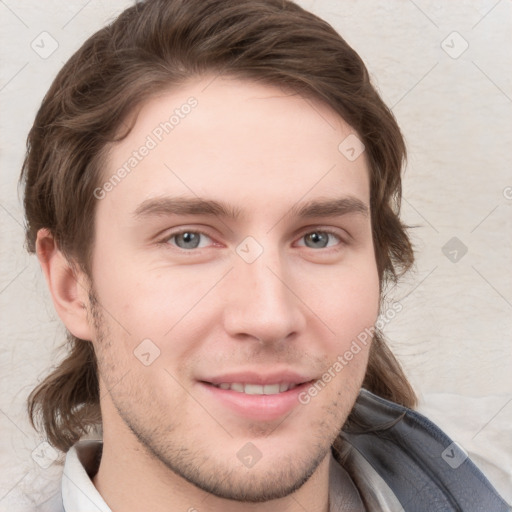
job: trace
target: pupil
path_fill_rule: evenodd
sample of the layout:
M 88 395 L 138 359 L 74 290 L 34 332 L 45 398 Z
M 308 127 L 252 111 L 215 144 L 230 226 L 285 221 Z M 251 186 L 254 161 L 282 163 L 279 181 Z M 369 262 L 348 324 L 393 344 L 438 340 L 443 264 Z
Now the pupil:
M 185 232 L 178 236 L 183 240 L 185 247 L 187 248 L 194 248 L 198 247 L 199 239 L 196 233 Z
M 320 247 L 325 247 L 327 243 L 327 238 L 324 234 L 317 232 L 313 233 L 312 233 L 306 237 L 310 241 L 318 247 L 320 244 Z

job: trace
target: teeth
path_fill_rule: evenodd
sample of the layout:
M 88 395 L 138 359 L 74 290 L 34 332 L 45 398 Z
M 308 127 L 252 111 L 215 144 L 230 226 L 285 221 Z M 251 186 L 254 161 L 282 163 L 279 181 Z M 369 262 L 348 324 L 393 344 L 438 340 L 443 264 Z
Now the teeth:
M 258 394 L 259 395 L 264 394 L 264 386 L 260 385 L 252 384 L 245 384 L 244 391 L 245 394 L 249 394 L 254 395 Z
M 262 385 L 256 384 L 232 383 L 221 383 L 214 386 L 224 390 L 230 390 L 251 395 L 272 395 L 287 391 L 296 387 L 296 384 L 286 383 L 279 383 Z
M 263 388 L 263 393 L 266 395 L 278 394 L 280 391 L 280 385 L 278 384 L 273 384 L 271 385 L 264 385 Z

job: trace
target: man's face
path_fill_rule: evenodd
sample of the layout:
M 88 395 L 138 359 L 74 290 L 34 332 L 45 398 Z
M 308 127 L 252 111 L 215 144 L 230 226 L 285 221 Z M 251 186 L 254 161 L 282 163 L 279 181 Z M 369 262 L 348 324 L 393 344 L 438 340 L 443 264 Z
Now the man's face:
M 92 273 L 96 306 L 94 344 L 99 363 L 105 440 L 122 440 L 126 450 L 143 448 L 151 459 L 213 494 L 231 499 L 256 501 L 283 496 L 301 485 L 328 455 L 330 447 L 353 406 L 365 373 L 369 346 L 361 345 L 349 362 L 344 356 L 359 333 L 374 324 L 378 313 L 379 287 L 369 211 L 369 178 L 364 153 L 352 162 L 337 147 L 354 131 L 326 106 L 265 85 L 211 77 L 155 98 L 141 109 L 131 134 L 111 150 L 103 177 L 105 183 L 116 173 L 118 179 L 98 193 Z M 233 216 L 196 203 L 215 200 Z M 171 127 L 161 128 L 177 108 Z M 323 383 L 310 393 L 312 384 L 319 379 Z M 316 201 L 318 207 L 299 213 Z M 129 172 L 117 172 L 126 162 Z

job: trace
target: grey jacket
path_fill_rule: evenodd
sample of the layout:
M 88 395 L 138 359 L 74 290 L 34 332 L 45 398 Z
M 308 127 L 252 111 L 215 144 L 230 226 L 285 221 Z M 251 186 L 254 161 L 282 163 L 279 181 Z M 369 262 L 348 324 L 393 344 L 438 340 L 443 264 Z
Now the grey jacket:
M 344 429 L 344 449 L 341 454 L 342 464 L 356 484 L 368 511 L 418 512 L 510 512 L 512 508 L 506 504 L 486 478 L 470 459 L 461 447 L 455 443 L 441 430 L 423 415 L 377 396 L 362 389 L 351 414 L 353 424 Z

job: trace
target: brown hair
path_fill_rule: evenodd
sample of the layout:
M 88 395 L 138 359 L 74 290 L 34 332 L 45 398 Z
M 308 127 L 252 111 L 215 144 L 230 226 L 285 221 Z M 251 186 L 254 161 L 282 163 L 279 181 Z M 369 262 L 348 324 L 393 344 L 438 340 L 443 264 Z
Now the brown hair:
M 26 240 L 28 251 L 33 253 L 39 228 L 48 228 L 62 252 L 89 276 L 94 233 L 93 224 L 96 202 L 93 191 L 101 182 L 101 165 L 109 145 L 129 134 L 127 120 L 143 103 L 161 91 L 178 87 L 189 80 L 207 73 L 247 79 L 281 87 L 324 102 L 354 128 L 364 144 L 370 171 L 370 203 L 376 260 L 382 290 L 387 282 L 395 280 L 413 264 L 412 247 L 399 216 L 401 196 L 401 172 L 406 153 L 404 141 L 395 119 L 370 82 L 366 67 L 358 55 L 328 23 L 287 0 L 145 0 L 127 9 L 112 23 L 91 36 L 62 68 L 45 96 L 28 137 L 27 152 L 20 179 L 25 184 Z M 51 444 L 65 451 L 91 427 L 101 421 L 96 360 L 92 343 L 68 334 L 69 355 L 28 397 L 28 410 L 33 425 L 39 420 Z M 381 396 L 407 406 L 415 405 L 415 395 L 400 366 L 387 347 L 381 334 L 377 332 L 370 350 L 369 362 L 363 386 Z

